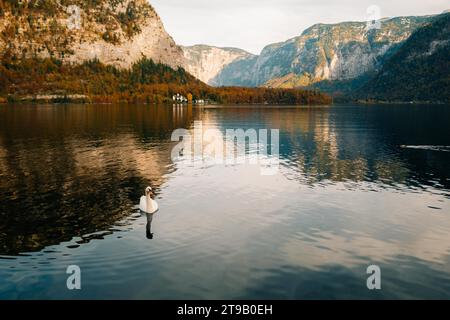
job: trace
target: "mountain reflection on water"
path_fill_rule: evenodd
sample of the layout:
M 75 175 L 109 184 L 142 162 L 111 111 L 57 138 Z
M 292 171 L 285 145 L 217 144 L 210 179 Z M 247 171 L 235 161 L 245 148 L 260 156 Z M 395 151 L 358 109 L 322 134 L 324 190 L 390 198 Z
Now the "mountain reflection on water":
M 344 106 L 303 108 L 299 107 L 189 107 L 100 105 L 96 106 L 69 105 L 65 106 L 0 106 L 0 232 L 0 263 L 15 270 L 14 260 L 30 258 L 35 253 L 58 250 L 58 246 L 69 248 L 74 253 L 93 242 L 118 234 L 117 241 L 138 229 L 142 240 L 152 244 L 166 240 L 167 253 L 147 251 L 154 264 L 170 262 L 173 273 L 189 266 L 199 267 L 191 276 L 199 276 L 206 265 L 194 258 L 225 259 L 230 263 L 243 257 L 228 256 L 235 243 L 245 252 L 249 265 L 239 267 L 230 279 L 235 288 L 217 289 L 214 281 L 205 281 L 203 290 L 212 297 L 286 297 L 282 284 L 296 279 L 303 287 L 297 288 L 294 297 L 345 297 L 345 295 L 324 295 L 305 284 L 310 277 L 320 281 L 331 281 L 325 255 L 342 268 L 358 265 L 366 254 L 375 259 L 394 262 L 404 261 L 404 266 L 433 262 L 443 265 L 450 260 L 449 169 L 450 153 L 438 150 L 406 148 L 401 146 L 450 146 L 450 109 L 446 106 Z M 280 173 L 273 177 L 263 178 L 247 165 L 194 168 L 171 162 L 171 151 L 176 144 L 170 140 L 173 130 L 180 128 L 192 129 L 195 121 L 202 121 L 204 129 L 280 129 Z M 158 220 L 158 216 L 148 218 L 137 213 L 136 204 L 148 184 L 154 188 L 161 206 L 159 226 L 144 227 Z M 167 292 L 178 297 L 202 297 L 172 283 L 163 276 L 156 276 L 159 284 L 168 286 Z M 438 279 L 448 287 L 449 271 L 443 267 Z M 239 281 L 252 279 L 254 271 L 255 285 L 240 290 Z M 197 251 L 190 256 L 177 250 L 192 244 Z M 100 253 L 93 249 L 79 254 L 87 260 Z M 127 255 L 118 249 L 116 260 L 125 265 Z M 353 285 L 354 273 L 342 273 L 348 284 Z M 6 288 L 19 290 L 20 284 L 16 283 Z M 104 242 L 103 246 L 111 247 L 116 244 Z M 408 209 L 413 215 L 405 215 L 403 209 Z M 155 297 L 151 291 L 143 297 Z M 369 252 L 358 250 L 365 247 Z
M 170 152 L 173 145 L 170 141 L 171 132 L 177 128 L 189 126 L 192 119 L 192 108 L 178 113 L 166 108 L 152 108 L 105 106 L 86 106 L 50 107 L 18 107 L 14 109 L 2 110 L 0 144 L 1 199 L 0 204 L 2 219 L 0 226 L 0 254 L 16 254 L 23 252 L 40 250 L 46 246 L 83 236 L 83 242 L 114 232 L 116 226 L 127 226 L 126 219 L 133 210 L 137 198 L 149 184 L 158 189 L 164 181 L 166 174 L 173 170 L 170 163 Z M 102 230 L 102 235 L 84 236 Z

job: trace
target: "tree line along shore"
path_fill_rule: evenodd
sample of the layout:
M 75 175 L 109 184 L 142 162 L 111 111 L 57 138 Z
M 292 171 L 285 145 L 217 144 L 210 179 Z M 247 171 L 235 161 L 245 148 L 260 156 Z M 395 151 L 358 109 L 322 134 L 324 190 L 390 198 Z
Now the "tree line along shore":
M 81 64 L 68 64 L 56 59 L 18 59 L 4 56 L 0 65 L 0 102 L 7 103 L 12 103 L 28 101 L 43 102 L 120 103 L 138 103 L 155 104 L 172 102 L 173 95 L 180 94 L 185 96 L 190 95 L 196 100 L 204 100 L 220 104 L 273 104 L 296 105 L 320 105 L 333 103 L 331 97 L 317 90 L 232 87 L 212 87 L 200 81 L 181 68 L 175 70 L 166 65 L 144 58 L 137 62 L 129 69 L 119 69 L 113 66 L 103 64 L 96 60 L 87 61 Z

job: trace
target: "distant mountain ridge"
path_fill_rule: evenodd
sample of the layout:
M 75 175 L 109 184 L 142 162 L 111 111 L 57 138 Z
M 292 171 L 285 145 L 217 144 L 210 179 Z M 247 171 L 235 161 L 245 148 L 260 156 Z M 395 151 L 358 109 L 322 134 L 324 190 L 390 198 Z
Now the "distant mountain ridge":
M 354 93 L 355 97 L 362 99 L 407 102 L 411 101 L 432 102 L 441 102 L 450 103 L 450 12 L 438 17 L 433 21 L 417 30 L 402 46 L 399 50 L 384 63 L 381 71 L 371 78 L 359 89 Z
M 211 85 L 216 86 L 222 85 L 221 81 L 217 79 L 218 76 L 225 67 L 236 62 L 253 57 L 254 55 L 241 49 L 224 47 L 223 48 L 205 45 L 197 45 L 193 46 L 182 47 L 184 53 L 185 63 L 185 69 L 200 80 Z
M 282 88 L 304 87 L 325 80 L 349 80 L 357 78 L 368 72 L 374 72 L 380 69 L 384 60 L 395 52 L 403 42 L 407 40 L 416 29 L 433 20 L 433 16 L 412 17 L 405 17 L 387 18 L 380 21 L 380 29 L 367 29 L 367 22 L 345 22 L 334 24 L 316 24 L 307 29 L 299 36 L 283 42 L 269 45 L 263 49 L 259 56 L 248 54 L 223 65 L 214 78 L 207 80 L 210 84 L 218 86 L 262 86 Z M 197 63 L 204 68 L 208 68 L 207 60 L 200 59 Z M 190 70 L 198 68 L 195 61 L 186 69 Z
M 289 89 L 294 88 L 312 88 L 335 94 L 350 95 L 363 99 L 428 99 L 427 92 L 435 92 L 438 97 L 446 97 L 445 92 L 437 92 L 435 88 L 447 88 L 446 70 L 448 63 L 448 28 L 442 23 L 440 31 L 431 26 L 445 14 L 424 16 L 386 18 L 379 21 L 380 28 L 368 28 L 367 22 L 345 22 L 334 24 L 316 24 L 307 29 L 299 36 L 286 41 L 266 46 L 258 56 L 237 48 L 223 48 L 205 45 L 179 47 L 165 30 L 160 18 L 147 0 L 57 0 L 29 0 L 25 1 L 3 0 L 0 4 L 0 57 L 3 67 L 0 78 L 14 85 L 6 71 L 23 61 L 53 59 L 52 68 L 58 65 L 57 61 L 79 65 L 91 60 L 120 69 L 129 69 L 144 59 L 170 66 L 175 73 L 180 66 L 205 83 L 216 87 L 227 86 L 260 87 Z M 397 75 L 405 66 L 410 77 L 416 78 L 415 84 L 406 78 Z M 408 86 L 408 92 L 402 88 L 402 84 Z M 163 69 L 155 69 L 157 73 Z

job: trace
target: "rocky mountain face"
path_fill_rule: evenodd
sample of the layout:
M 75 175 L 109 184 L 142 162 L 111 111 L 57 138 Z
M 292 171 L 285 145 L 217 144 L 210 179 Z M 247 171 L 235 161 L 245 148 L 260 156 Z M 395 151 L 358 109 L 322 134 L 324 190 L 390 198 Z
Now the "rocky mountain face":
M 380 71 L 375 76 L 371 78 L 354 94 L 356 98 L 390 101 L 400 101 L 405 102 L 409 101 L 438 102 L 450 103 L 450 12 L 436 17 L 433 21 L 417 30 L 402 46 L 395 54 L 385 61 Z
M 304 31 L 301 36 L 289 40 L 285 42 L 270 45 L 263 49 L 259 56 L 248 56 L 225 65 L 212 81 L 216 85 L 264 86 L 289 88 L 307 86 L 325 80 L 346 80 L 356 78 L 368 72 L 376 71 L 381 67 L 384 60 L 395 52 L 404 41 L 419 27 L 430 21 L 432 15 L 422 17 L 401 17 L 383 20 L 379 21 L 379 28 L 368 28 L 367 22 L 347 22 L 335 24 L 317 24 Z M 205 65 L 204 61 L 199 63 Z
M 1 0 L 0 5 L 0 52 L 3 53 L 3 58 L 18 59 L 29 57 L 54 57 L 65 61 L 77 63 L 87 60 L 98 59 L 103 63 L 125 68 L 144 57 L 175 67 L 184 65 L 183 51 L 166 32 L 159 17 L 151 5 L 145 0 L 98 0 L 94 1 L 72 0 Z
M 257 56 L 236 48 L 220 48 L 202 45 L 187 47 L 179 47 L 165 30 L 161 20 L 151 5 L 145 0 L 0 0 L 0 58 L 4 61 L 17 61 L 24 58 L 42 58 L 53 57 L 66 62 L 79 63 L 88 60 L 98 59 L 102 63 L 127 69 L 144 57 L 176 68 L 182 66 L 197 78 L 213 86 L 260 86 L 284 88 L 304 87 L 330 82 L 330 93 L 335 89 L 334 82 L 342 82 L 343 91 L 356 85 L 360 86 L 360 78 L 367 80 L 368 76 L 377 73 L 415 31 L 434 20 L 435 16 L 391 18 L 379 21 L 379 28 L 368 28 L 367 22 L 347 22 L 335 24 L 317 24 L 304 31 L 300 36 L 281 43 L 269 45 Z M 441 42 L 431 43 L 433 50 L 441 48 Z
M 200 80 L 211 85 L 216 86 L 223 85 L 222 79 L 218 78 L 226 66 L 227 66 L 233 63 L 238 63 L 243 60 L 251 59 L 255 56 L 243 50 L 234 48 L 220 48 L 212 46 L 202 45 L 195 45 L 197 46 L 182 47 L 185 59 L 185 69 Z

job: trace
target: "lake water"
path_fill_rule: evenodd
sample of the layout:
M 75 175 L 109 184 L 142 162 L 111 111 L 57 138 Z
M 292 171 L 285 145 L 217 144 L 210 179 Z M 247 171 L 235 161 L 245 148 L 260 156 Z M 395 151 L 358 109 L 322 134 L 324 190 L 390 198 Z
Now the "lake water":
M 450 298 L 450 106 L 235 107 L 101 106 L 0 106 L 0 299 L 318 299 Z M 280 166 L 276 175 L 262 175 L 259 165 L 245 163 L 226 165 L 201 165 L 170 160 L 175 143 L 171 141 L 171 133 L 178 128 L 193 129 L 195 121 L 201 121 L 204 129 L 280 129 Z M 154 188 L 160 211 L 151 217 L 140 213 L 136 206 L 148 185 Z M 382 269 L 382 291 L 367 290 L 367 267 L 375 264 Z M 71 265 L 80 266 L 82 290 L 68 291 L 66 268 Z M 251 145 L 246 152 L 252 154 Z

